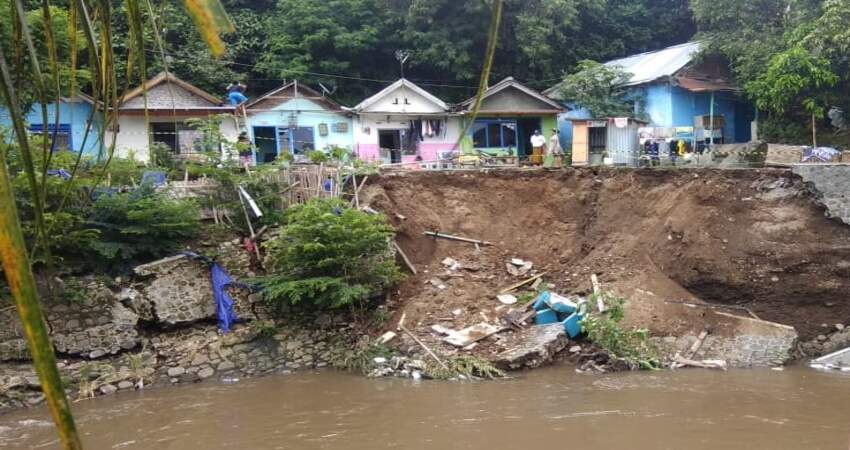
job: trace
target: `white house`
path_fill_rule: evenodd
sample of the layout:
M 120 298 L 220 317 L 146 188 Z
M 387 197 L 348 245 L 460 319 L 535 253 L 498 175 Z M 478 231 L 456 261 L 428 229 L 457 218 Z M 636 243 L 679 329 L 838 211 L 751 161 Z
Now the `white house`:
M 419 160 L 425 162 L 437 160 L 440 156 L 457 150 L 461 129 L 460 120 L 457 114 L 450 111 L 449 105 L 408 80 L 402 78 L 351 109 L 356 115 L 354 122 L 354 140 L 357 154 L 360 159 L 378 161 L 385 163 L 411 163 Z
M 148 162 L 150 158 L 149 142 L 165 144 L 177 154 L 183 156 L 191 155 L 197 151 L 194 144 L 200 136 L 199 132 L 187 125 L 186 120 L 192 118 L 205 118 L 221 114 L 229 115 L 222 122 L 220 129 L 225 138 L 230 141 L 237 140 L 239 127 L 233 117 L 234 108 L 224 103 L 223 99 L 214 96 L 170 74 L 161 73 L 128 93 L 119 104 L 117 112 L 117 125 L 106 132 L 105 147 L 112 145 L 113 133 L 116 141 L 115 155 L 122 157 L 132 156 L 139 161 Z M 147 90 L 147 109 L 150 120 L 150 130 L 145 127 L 145 101 L 142 89 Z

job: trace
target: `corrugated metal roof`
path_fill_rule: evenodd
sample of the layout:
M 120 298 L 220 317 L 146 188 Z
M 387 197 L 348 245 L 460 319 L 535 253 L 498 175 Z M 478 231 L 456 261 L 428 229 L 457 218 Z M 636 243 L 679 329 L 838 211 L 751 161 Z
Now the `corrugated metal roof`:
M 604 63 L 608 67 L 618 66 L 628 72 L 633 74 L 627 86 L 642 84 L 664 77 L 673 75 L 692 61 L 701 49 L 701 44 L 697 42 L 690 42 L 655 51 L 643 53 L 611 61 Z

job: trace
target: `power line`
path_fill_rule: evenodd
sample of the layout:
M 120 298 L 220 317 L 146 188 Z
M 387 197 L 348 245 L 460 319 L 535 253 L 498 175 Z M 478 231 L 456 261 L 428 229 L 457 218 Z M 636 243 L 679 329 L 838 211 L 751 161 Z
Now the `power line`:
M 292 69 L 287 69 L 288 71 L 301 74 L 324 77 L 381 83 L 392 83 L 397 80 L 391 80 L 368 78 L 356 76 L 337 74 L 333 74 Z M 428 83 L 427 80 L 411 80 L 424 86 L 463 89 L 477 89 L 477 86 L 458 85 L 439 83 Z M 248 64 L 227 60 L 215 60 L 221 63 L 246 67 L 254 69 L 258 67 L 258 64 Z M 187 59 L 192 58 L 192 55 L 182 55 L 169 53 L 164 54 L 173 58 L 179 58 L 188 63 Z M 267 78 L 261 79 L 251 79 L 255 81 L 287 81 L 283 79 Z M 160 52 L 145 48 L 145 52 L 158 56 Z

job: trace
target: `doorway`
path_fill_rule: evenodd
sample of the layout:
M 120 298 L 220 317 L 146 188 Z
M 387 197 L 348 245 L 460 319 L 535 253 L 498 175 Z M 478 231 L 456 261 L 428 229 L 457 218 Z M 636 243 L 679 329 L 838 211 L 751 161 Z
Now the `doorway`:
M 522 157 L 532 155 L 532 149 L 530 140 L 535 130 L 543 131 L 541 128 L 541 120 L 538 118 L 527 118 L 517 120 L 518 136 L 518 140 L 517 144 L 518 156 Z
M 275 132 L 275 127 L 254 127 L 254 144 L 256 148 L 256 161 L 258 164 L 265 163 L 269 163 L 274 161 L 278 153 Z
M 400 130 L 379 130 L 379 147 L 382 153 L 386 151 L 389 152 L 390 159 L 390 163 L 401 163 L 402 142 Z

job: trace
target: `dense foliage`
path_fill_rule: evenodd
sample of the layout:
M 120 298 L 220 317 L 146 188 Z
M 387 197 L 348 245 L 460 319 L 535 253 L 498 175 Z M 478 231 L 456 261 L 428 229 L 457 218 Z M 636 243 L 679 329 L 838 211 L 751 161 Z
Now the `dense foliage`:
M 147 8 L 142 9 L 148 76 L 168 68 L 177 75 L 213 93 L 222 93 L 228 83 L 238 78 L 246 82 L 253 97 L 294 78 L 315 86 L 322 82 L 341 101 L 352 105 L 399 77 L 399 65 L 394 54 L 401 49 L 410 53 L 404 75 L 452 102 L 472 96 L 480 72 L 490 18 L 490 1 L 474 0 L 332 0 L 321 2 L 298 0 L 224 0 L 224 5 L 237 29 L 225 37 L 228 52 L 222 59 L 212 59 L 179 2 L 158 2 L 152 7 L 164 49 L 159 51 Z M 694 33 L 687 0 L 506 0 L 493 71 L 494 81 L 510 75 L 540 89 L 549 87 L 583 59 L 602 60 L 682 42 Z M 118 55 L 126 56 L 131 46 L 124 1 L 114 4 L 113 47 Z M 56 40 L 64 43 L 59 58 L 67 65 L 67 7 L 57 6 Z M 8 55 L 15 54 L 10 30 L 0 23 L 0 38 Z M 77 65 L 87 70 L 88 56 L 82 43 Z M 126 57 L 116 58 L 116 74 L 126 73 Z M 40 17 L 36 4 L 31 5 L 34 22 Z
M 131 192 L 107 194 L 101 195 L 93 202 L 85 224 L 100 232 L 100 238 L 90 243 L 91 248 L 104 260 L 114 263 L 156 259 L 178 250 L 183 244 L 198 233 L 200 222 L 198 208 L 192 201 L 173 200 L 166 195 L 155 190 L 152 185 L 146 184 Z
M 832 108 L 850 112 L 850 31 L 850 0 L 762 0 L 742 2 L 734 0 L 690 0 L 699 32 L 698 37 L 708 43 L 711 49 L 725 55 L 729 60 L 738 85 L 743 87 L 746 95 L 765 113 L 761 130 L 765 138 L 786 141 L 805 141 L 811 115 L 820 120 L 819 128 L 827 125 L 824 115 Z
M 603 298 L 607 310 L 603 313 L 593 313 L 586 315 L 582 322 L 582 329 L 587 335 L 587 339 L 608 352 L 611 357 L 619 359 L 625 362 L 633 369 L 649 370 L 661 368 L 661 362 L 658 350 L 649 340 L 648 330 L 642 329 L 625 329 L 621 323 L 624 318 L 624 300 L 609 292 L 601 292 L 590 297 L 590 303 L 595 305 L 598 295 Z
M 121 270 L 131 263 L 145 262 L 168 254 L 184 246 L 187 241 L 196 236 L 200 226 L 198 206 L 192 201 L 172 199 L 165 191 L 157 191 L 150 184 L 123 190 L 106 187 L 106 174 L 113 185 L 128 187 L 139 184 L 144 170 L 136 161 L 114 158 L 106 171 L 103 165 L 96 165 L 84 158 L 74 180 L 67 180 L 57 172 L 45 180 L 46 193 L 44 215 L 53 260 L 63 269 L 76 272 L 94 269 L 112 272 Z M 19 174 L 11 180 L 25 237 L 30 248 L 35 249 L 31 257 L 34 263 L 44 263 L 44 252 L 35 247 L 36 233 L 33 194 L 25 177 Z M 76 155 L 69 152 L 58 152 L 51 158 L 49 169 L 69 174 L 76 163 Z M 17 145 L 4 146 L 2 154 L 12 172 L 18 174 L 21 164 Z M 41 173 L 45 161 L 35 160 L 37 172 Z M 36 146 L 41 137 L 35 136 L 32 143 Z
M 323 200 L 315 199 L 306 204 L 294 206 L 287 210 L 285 224 L 279 236 L 267 244 L 267 254 L 266 269 L 270 274 L 262 280 L 264 296 L 274 307 L 281 307 L 308 302 L 323 308 L 333 308 L 361 304 L 372 295 L 379 293 L 399 280 L 401 275 L 390 250 L 389 242 L 394 232 L 383 216 L 371 215 L 358 210 L 345 207 L 341 201 L 334 199 Z

